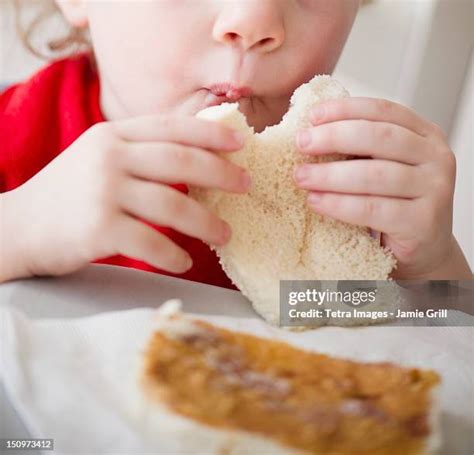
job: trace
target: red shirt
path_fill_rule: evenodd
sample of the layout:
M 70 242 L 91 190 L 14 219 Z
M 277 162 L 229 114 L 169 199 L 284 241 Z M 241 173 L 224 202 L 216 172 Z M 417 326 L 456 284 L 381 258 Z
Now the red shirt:
M 94 124 L 105 120 L 101 112 L 99 100 L 99 79 L 89 56 L 85 54 L 54 62 L 24 82 L 13 86 L 0 94 L 0 192 L 5 192 L 20 186 L 38 172 L 63 151 L 85 131 Z M 101 259 L 94 262 L 130 267 L 183 278 L 190 280 L 236 289 L 223 271 L 214 252 L 200 240 L 184 235 L 169 228 L 152 225 L 155 229 L 165 234 L 189 253 L 194 261 L 193 267 L 184 274 L 176 275 L 156 268 L 146 263 L 119 255 Z M 184 193 L 188 190 L 183 184 L 175 187 Z

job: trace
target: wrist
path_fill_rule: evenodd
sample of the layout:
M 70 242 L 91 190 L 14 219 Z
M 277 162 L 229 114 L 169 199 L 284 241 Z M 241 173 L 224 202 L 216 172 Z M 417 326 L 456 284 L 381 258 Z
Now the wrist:
M 23 214 L 23 206 L 20 201 L 20 188 L 2 194 L 0 194 L 0 211 L 1 215 L 0 236 L 0 283 L 3 282 L 32 275 L 28 268 L 27 254 L 28 250 L 27 243 L 28 241 L 25 230 L 26 223 Z
M 450 243 L 446 255 L 439 261 L 439 265 L 431 271 L 420 277 L 416 279 L 437 280 L 471 280 L 473 277 L 472 272 L 466 259 L 457 241 L 454 236 L 451 236 Z

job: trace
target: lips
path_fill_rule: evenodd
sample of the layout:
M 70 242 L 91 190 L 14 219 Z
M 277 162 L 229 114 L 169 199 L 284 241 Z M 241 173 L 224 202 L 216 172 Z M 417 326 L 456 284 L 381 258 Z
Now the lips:
M 217 83 L 219 84 L 214 84 L 205 89 L 208 91 L 205 100 L 205 106 L 208 107 L 222 104 L 223 103 L 233 103 L 248 97 L 252 95 L 252 91 L 249 87 L 239 86 L 234 85 L 229 83 Z
M 211 85 L 208 90 L 217 97 L 224 97 L 230 100 L 235 101 L 242 97 L 247 97 L 251 95 L 252 91 L 250 87 L 241 86 L 237 86 L 230 83 L 225 82 Z

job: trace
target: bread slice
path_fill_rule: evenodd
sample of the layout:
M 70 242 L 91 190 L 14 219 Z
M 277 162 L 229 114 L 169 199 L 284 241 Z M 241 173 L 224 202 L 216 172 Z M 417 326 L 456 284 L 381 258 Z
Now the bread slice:
M 212 189 L 190 188 L 190 194 L 231 225 L 233 233 L 231 240 L 224 246 L 215 249 L 225 272 L 265 319 L 274 324 L 279 323 L 279 280 L 386 280 L 396 264 L 395 258 L 372 237 L 367 228 L 348 224 L 318 215 L 309 209 L 306 202 L 307 192 L 297 188 L 293 182 L 292 175 L 296 165 L 305 162 L 319 162 L 348 159 L 342 155 L 314 157 L 305 157 L 295 149 L 295 139 L 298 129 L 310 126 L 308 114 L 311 107 L 326 100 L 348 97 L 348 92 L 329 76 L 317 76 L 309 82 L 299 87 L 292 96 L 289 110 L 278 125 L 268 127 L 256 135 L 235 103 L 210 107 L 198 113 L 198 117 L 219 122 L 242 132 L 247 137 L 243 149 L 234 153 L 222 153 L 221 156 L 247 169 L 252 177 L 253 185 L 249 193 L 236 195 Z M 370 323 L 375 321 L 369 319 L 355 321 L 359 323 Z M 351 324 L 356 320 L 345 320 Z
M 225 329 L 187 317 L 179 311 L 179 302 L 172 301 L 162 306 L 155 331 L 147 345 L 141 379 L 141 388 L 148 407 L 168 410 L 168 417 L 148 421 L 150 430 L 179 439 L 179 449 L 186 453 L 227 454 L 346 454 L 409 455 L 431 453 L 439 444 L 438 415 L 435 405 L 435 393 L 441 380 L 437 373 L 388 363 L 365 363 L 336 358 L 299 349 L 285 343 Z M 174 427 L 171 423 L 176 415 L 182 418 Z M 160 426 L 166 424 L 166 431 Z

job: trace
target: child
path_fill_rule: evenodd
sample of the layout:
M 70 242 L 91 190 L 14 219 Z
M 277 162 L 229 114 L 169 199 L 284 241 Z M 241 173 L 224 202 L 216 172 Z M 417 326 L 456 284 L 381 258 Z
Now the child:
M 278 122 L 288 108 L 289 98 L 295 88 L 318 73 L 332 73 L 343 48 L 359 6 L 359 0 L 234 0 L 168 0 L 144 2 L 107 2 L 80 0 L 55 0 L 70 24 L 79 29 L 89 28 L 93 52 L 55 62 L 25 82 L 7 89 L 0 97 L 0 186 L 3 219 L 1 235 L 2 249 L 1 281 L 37 275 L 58 275 L 72 272 L 92 261 L 135 267 L 227 287 L 232 287 L 206 243 L 221 245 L 229 240 L 232 228 L 186 195 L 186 184 L 210 187 L 238 193 L 247 191 L 251 182 L 246 171 L 218 157 L 213 151 L 237 151 L 243 142 L 228 128 L 193 117 L 199 110 L 221 101 L 237 101 L 256 131 Z M 470 269 L 452 233 L 452 211 L 456 161 L 441 130 L 407 108 L 385 100 L 352 98 L 316 106 L 311 118 L 313 126 L 295 138 L 302 153 L 317 154 L 335 152 L 374 158 L 303 166 L 295 170 L 294 183 L 308 192 L 308 203 L 316 212 L 383 232 L 382 241 L 398 258 L 395 279 L 471 279 Z

